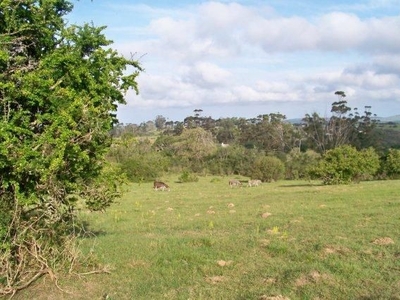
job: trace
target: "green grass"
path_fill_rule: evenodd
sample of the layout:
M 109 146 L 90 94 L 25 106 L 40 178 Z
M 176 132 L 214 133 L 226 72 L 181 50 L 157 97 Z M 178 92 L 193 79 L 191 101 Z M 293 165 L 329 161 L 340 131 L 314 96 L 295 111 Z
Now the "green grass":
M 24 299 L 28 294 L 30 299 L 237 299 L 265 299 L 280 295 L 289 299 L 400 299 L 400 181 L 377 181 L 345 186 L 320 186 L 316 182 L 284 181 L 264 184 L 259 187 L 228 188 L 228 178 L 201 177 L 199 182 L 179 184 L 176 176 L 167 178 L 171 188 L 171 192 L 153 191 L 152 184 L 132 184 L 124 198 L 105 213 L 82 213 L 82 218 L 89 223 L 89 230 L 96 234 L 81 241 L 81 250 L 85 253 L 91 252 L 101 264 L 111 266 L 111 274 L 96 274 L 79 277 L 75 275 L 60 280 L 59 285 L 67 292 L 61 292 L 47 279 L 16 295 L 15 299 Z

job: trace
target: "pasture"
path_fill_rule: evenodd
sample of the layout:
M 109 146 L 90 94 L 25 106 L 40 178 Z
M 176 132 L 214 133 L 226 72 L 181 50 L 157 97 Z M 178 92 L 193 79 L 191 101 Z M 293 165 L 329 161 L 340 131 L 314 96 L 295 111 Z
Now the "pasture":
M 153 183 L 132 184 L 123 198 L 104 213 L 89 213 L 82 211 L 81 215 L 87 224 L 88 236 L 81 240 L 80 251 L 91 254 L 92 260 L 98 262 L 111 272 L 87 275 L 71 275 L 58 281 L 63 291 L 59 291 L 47 277 L 17 295 L 13 299 L 76 299 L 302 299 L 400 299 L 400 181 L 374 181 L 342 186 L 322 186 L 317 182 L 295 181 L 281 181 L 253 187 L 229 187 L 228 178 L 214 177 L 201 177 L 197 183 L 176 183 L 178 176 L 171 176 L 162 179 L 171 187 L 171 191 L 153 191 Z

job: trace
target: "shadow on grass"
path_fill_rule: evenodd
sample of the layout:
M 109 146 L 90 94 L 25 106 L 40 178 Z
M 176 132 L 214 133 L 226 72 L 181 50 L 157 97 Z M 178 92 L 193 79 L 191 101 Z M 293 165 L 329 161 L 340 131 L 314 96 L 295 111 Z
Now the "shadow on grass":
M 279 185 L 279 187 L 289 188 L 294 187 L 318 187 L 325 186 L 325 185 L 321 183 L 317 184 L 319 183 L 306 183 L 302 184 L 287 184 Z
M 81 221 L 80 223 L 75 226 L 76 233 L 77 231 L 78 233 L 78 237 L 86 239 L 93 238 L 106 235 L 107 233 L 106 231 L 102 230 L 92 230 L 90 227 L 90 226 L 89 222 L 85 221 Z

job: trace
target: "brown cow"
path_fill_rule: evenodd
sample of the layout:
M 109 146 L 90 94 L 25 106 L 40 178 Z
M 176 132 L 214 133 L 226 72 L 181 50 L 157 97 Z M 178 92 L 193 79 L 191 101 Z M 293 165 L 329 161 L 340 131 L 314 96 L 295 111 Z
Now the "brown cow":
M 229 185 L 232 189 L 234 186 L 242 186 L 242 183 L 238 180 L 234 179 L 230 179 L 232 180 L 229 180 Z
M 154 182 L 153 186 L 154 190 L 170 191 L 170 187 L 165 183 L 160 181 L 154 181 Z

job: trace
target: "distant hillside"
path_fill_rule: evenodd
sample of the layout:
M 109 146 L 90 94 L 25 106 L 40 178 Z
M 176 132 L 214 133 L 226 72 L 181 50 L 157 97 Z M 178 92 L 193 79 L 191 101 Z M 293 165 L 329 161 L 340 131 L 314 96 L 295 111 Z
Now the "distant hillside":
M 394 122 L 395 123 L 400 123 L 400 115 L 394 115 L 396 116 L 384 117 L 377 117 L 378 120 L 382 123 Z

